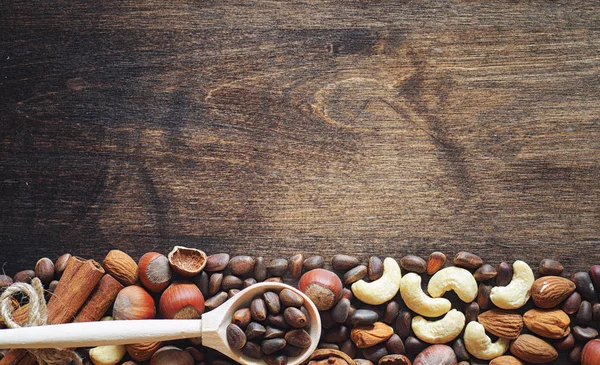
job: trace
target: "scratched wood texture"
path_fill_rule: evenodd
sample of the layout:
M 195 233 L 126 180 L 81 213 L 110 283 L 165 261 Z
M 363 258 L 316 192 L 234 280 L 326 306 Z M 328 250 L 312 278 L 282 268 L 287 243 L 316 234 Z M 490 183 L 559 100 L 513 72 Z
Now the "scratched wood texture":
M 33 266 L 40 256 L 55 258 L 64 251 L 100 260 L 110 248 L 118 247 L 137 257 L 149 250 L 167 251 L 176 244 L 200 247 L 210 253 L 223 251 L 271 257 L 318 253 L 330 258 L 336 252 L 400 257 L 408 253 L 474 251 L 492 263 L 520 258 L 534 264 L 544 257 L 558 258 L 570 273 L 600 262 L 600 3 L 593 1 L 214 1 L 184 0 L 32 1 L 0 0 L 0 261 L 8 274 Z

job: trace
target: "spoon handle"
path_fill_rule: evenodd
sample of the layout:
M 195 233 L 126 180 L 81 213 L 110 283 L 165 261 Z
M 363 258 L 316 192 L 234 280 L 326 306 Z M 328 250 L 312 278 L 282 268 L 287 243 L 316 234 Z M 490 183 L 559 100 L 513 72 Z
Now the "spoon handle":
M 0 330 L 0 349 L 15 348 L 63 348 L 90 347 L 104 345 L 117 345 L 144 342 L 163 341 L 198 337 L 202 337 L 202 320 L 135 320 L 125 321 L 121 320 L 109 321 L 75 323 Z

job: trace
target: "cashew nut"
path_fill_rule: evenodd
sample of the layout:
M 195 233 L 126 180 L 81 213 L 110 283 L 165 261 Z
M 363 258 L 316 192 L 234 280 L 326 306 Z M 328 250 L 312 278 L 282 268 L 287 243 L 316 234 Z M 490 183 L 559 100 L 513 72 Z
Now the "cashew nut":
M 513 269 L 514 273 L 511 281 L 508 285 L 503 287 L 497 286 L 491 289 L 490 299 L 497 307 L 508 310 L 513 309 L 517 309 L 523 306 L 528 300 L 531 294 L 531 289 L 535 280 L 533 272 L 527 263 L 518 260 L 513 263 Z
M 124 345 L 109 345 L 105 346 L 100 346 L 93 348 L 89 350 L 89 356 L 92 362 L 96 365 L 115 365 L 120 362 L 125 355 L 126 349 Z
M 445 298 L 431 298 L 424 293 L 421 287 L 421 277 L 414 273 L 407 273 L 402 279 L 400 285 L 400 290 L 401 296 L 407 307 L 413 311 L 423 316 L 430 317 L 436 317 L 446 314 L 451 308 L 451 302 Z
M 433 344 L 440 344 L 449 342 L 456 338 L 461 332 L 465 324 L 465 316 L 462 312 L 452 309 L 441 319 L 434 321 L 429 321 L 419 315 L 412 319 L 412 330 L 419 339 L 425 342 Z
M 363 280 L 360 280 L 352 284 L 351 288 L 354 295 L 357 299 L 364 303 L 372 305 L 380 305 L 392 299 L 399 290 L 401 278 L 402 278 L 400 268 L 395 259 L 389 257 L 384 260 L 383 267 L 383 275 L 378 279 L 368 283 Z
M 431 278 L 428 285 L 428 291 L 431 296 L 436 298 L 441 296 L 446 292 L 453 289 L 455 292 L 462 301 L 468 303 L 472 302 L 477 297 L 478 289 L 478 285 L 473 275 L 466 269 L 458 267 L 449 267 L 436 272 Z
M 466 327 L 463 339 L 466 348 L 469 353 L 478 358 L 484 360 L 491 360 L 504 354 L 509 349 L 510 340 L 502 338 L 499 338 L 496 342 L 492 342 L 489 336 L 486 335 L 483 325 L 475 321 L 471 321 Z

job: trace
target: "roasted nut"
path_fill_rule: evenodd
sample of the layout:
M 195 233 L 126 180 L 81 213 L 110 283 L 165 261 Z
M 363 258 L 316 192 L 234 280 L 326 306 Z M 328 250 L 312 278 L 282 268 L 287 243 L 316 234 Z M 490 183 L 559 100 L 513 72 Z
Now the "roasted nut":
M 305 330 L 301 329 L 296 329 L 287 332 L 284 337 L 285 341 L 290 345 L 300 348 L 305 349 L 311 346 L 311 338 L 309 334 Z
M 55 270 L 54 267 L 54 263 L 48 258 L 42 258 L 37 261 L 35 268 L 35 276 L 40 280 L 43 285 L 47 287 L 50 282 L 54 279 Z
M 295 254 L 297 255 L 293 255 L 290 259 L 289 266 L 289 271 L 292 278 L 299 279 L 302 274 L 302 267 L 304 259 L 303 255 L 301 254 Z
M 421 352 L 417 356 L 414 361 L 412 365 L 455 365 L 457 361 L 456 357 L 452 348 L 446 345 L 436 344 L 438 345 L 433 345 L 426 348 Z
M 570 334 L 554 343 L 554 347 L 559 351 L 567 351 L 572 350 L 575 344 L 575 338 L 574 336 L 571 332 Z
M 523 306 L 527 301 L 530 298 L 531 288 L 534 282 L 534 276 L 530 267 L 523 261 L 518 260 L 514 262 L 513 267 L 514 272 L 512 280 L 507 286 L 501 287 L 497 286 L 491 289 L 490 299 L 497 307 L 504 309 L 517 309 Z
M 386 304 L 386 305 L 382 318 L 383 322 L 388 324 L 391 325 L 396 319 L 398 315 L 400 308 L 400 304 L 396 301 L 391 301 Z
M 353 312 L 350 318 L 350 323 L 354 325 L 364 326 L 373 325 L 378 319 L 379 317 L 376 311 L 365 309 L 358 309 Z M 392 323 L 383 322 L 390 325 Z
M 126 350 L 124 345 L 110 345 L 106 346 L 100 346 L 93 348 L 89 350 L 89 357 L 95 365 L 115 365 L 120 362 L 123 357 L 125 356 Z
M 490 365 L 523 365 L 523 363 L 518 359 L 513 356 L 509 355 L 504 355 L 506 356 L 501 356 L 494 359 L 488 364 Z
M 574 291 L 563 303 L 562 307 L 561 307 L 567 314 L 571 315 L 575 313 L 579 310 L 582 301 L 581 299 L 581 295 L 576 291 Z
M 199 274 L 205 267 L 207 260 L 207 256 L 202 250 L 180 246 L 175 246 L 168 255 L 168 260 L 173 270 L 174 271 L 184 277 L 191 277 Z
M 539 269 L 539 274 L 543 276 L 551 275 L 553 276 L 557 276 L 561 274 L 563 270 L 563 267 L 558 261 L 550 259 L 544 259 L 540 262 Z
M 225 253 L 217 253 L 207 257 L 206 264 L 204 270 L 208 272 L 223 271 L 227 267 L 230 258 L 229 254 Z
M 168 319 L 199 319 L 204 311 L 205 304 L 204 302 L 204 298 L 197 286 L 190 282 L 185 282 L 173 282 L 162 294 L 159 301 L 159 309 L 163 318 Z
M 449 342 L 455 339 L 461 332 L 465 325 L 465 317 L 463 313 L 452 308 L 441 320 L 430 321 L 420 316 L 414 317 L 412 321 L 412 329 L 415 335 L 422 341 L 433 344 L 441 344 Z
M 477 297 L 478 291 L 478 285 L 473 275 L 468 270 L 457 267 L 449 267 L 440 270 L 433 275 L 430 280 L 428 286 L 428 291 L 431 296 L 435 298 L 440 298 L 446 291 L 453 290 L 461 300 L 467 303 L 472 302 Z
M 267 271 L 270 276 L 283 276 L 287 270 L 288 266 L 288 261 L 282 258 L 272 259 L 271 261 L 267 266 Z
M 584 299 L 593 302 L 597 301 L 594 287 L 590 276 L 588 272 L 576 272 L 570 279 L 575 283 L 577 291 L 579 292 Z
M 492 265 L 486 264 L 484 264 L 476 270 L 473 275 L 476 280 L 479 281 L 484 281 L 489 280 L 497 276 L 497 270 Z
M 124 288 L 118 293 L 113 306 L 113 318 L 116 320 L 128 320 L 151 319 L 155 317 L 155 304 L 153 298 L 142 287 L 133 285 Z
M 581 365 L 600 365 L 600 340 L 590 340 L 583 348 L 581 354 Z
M 309 324 L 307 316 L 299 309 L 294 307 L 287 307 L 283 312 L 284 318 L 287 324 L 294 328 L 304 328 Z
M 496 279 L 496 286 L 505 286 L 509 284 L 512 279 L 513 275 L 513 270 L 511 265 L 510 265 L 506 262 L 501 262 L 498 267 Z
M 264 335 L 267 331 L 267 330 L 262 324 L 255 322 L 250 322 L 247 326 L 245 330 L 245 334 L 247 339 L 250 340 L 252 339 L 259 338 Z M 275 337 L 268 337 L 264 339 L 273 338 Z M 274 336 L 277 337 L 283 337 L 283 335 L 281 336 Z
M 524 361 L 537 364 L 546 363 L 553 361 L 558 357 L 557 351 L 548 343 L 534 336 L 526 334 L 523 334 L 510 345 L 510 350 L 513 355 Z
M 335 322 L 340 323 L 345 323 L 348 318 L 350 310 L 351 303 L 349 302 L 351 301 L 346 298 L 342 298 L 333 308 L 331 311 L 332 318 Z
M 332 269 L 339 271 L 345 271 L 357 266 L 359 262 L 358 258 L 354 256 L 339 254 L 335 254 L 332 259 Z
M 194 360 L 190 353 L 182 350 L 174 346 L 164 346 L 154 353 L 150 361 L 150 365 L 171 365 L 175 364 L 180 365 L 194 365 Z
M 469 353 L 478 358 L 484 360 L 490 360 L 502 355 L 508 350 L 510 342 L 508 339 L 499 338 L 495 343 L 485 334 L 485 328 L 479 323 L 474 321 L 468 323 L 465 329 L 463 340 L 466 348 Z
M 371 256 L 369 259 L 368 265 L 368 269 L 367 274 L 370 281 L 374 281 L 380 278 L 383 273 L 383 262 L 379 257 L 375 256 Z
M 58 257 L 54 264 L 55 272 L 55 276 L 57 279 L 61 277 L 66 267 L 67 263 L 71 257 L 71 254 L 67 253 L 64 254 Z
M 247 327 L 251 320 L 250 308 L 240 308 L 233 313 L 232 318 L 232 323 L 236 324 L 237 325 L 241 328 L 246 328 L 246 325 Z
M 592 327 L 573 326 L 573 333 L 576 340 L 581 342 L 585 342 L 589 341 L 598 337 L 598 332 L 599 331 Z
M 431 298 L 426 295 L 421 288 L 421 277 L 414 273 L 408 273 L 401 279 L 400 288 L 401 296 L 408 308 L 421 315 L 428 317 L 437 317 L 443 315 L 449 311 L 451 307 L 451 304 L 449 300 L 445 298 Z
M 351 358 L 343 352 L 338 350 L 323 349 L 316 350 L 310 355 L 308 365 L 360 365 Z
M 321 256 L 311 256 L 304 260 L 303 265 L 304 269 L 308 271 L 313 270 L 319 268 L 323 268 L 324 266 L 324 258 Z
M 400 283 L 402 278 L 400 268 L 395 259 L 389 257 L 384 260 L 384 271 L 382 275 L 378 280 L 367 283 L 363 280 L 360 280 L 352 284 L 352 292 L 357 299 L 364 303 L 374 305 L 379 305 L 388 301 L 394 297 L 400 288 Z
M 247 339 L 244 331 L 240 327 L 233 323 L 230 323 L 226 329 L 226 336 L 228 344 L 234 349 L 240 350 L 245 346 Z
M 563 311 L 559 309 L 536 309 L 538 308 L 527 311 L 523 316 L 523 321 L 526 327 L 532 332 L 542 337 L 553 339 L 558 339 L 567 336 L 570 332 L 570 320 L 568 315 Z
M 367 274 L 367 266 L 363 265 L 359 265 L 355 267 L 346 272 L 343 277 L 343 282 L 345 285 L 349 285 L 355 282 L 364 278 Z
M 145 288 L 152 292 L 160 292 L 167 288 L 171 281 L 172 273 L 167 257 L 157 252 L 148 252 L 141 257 L 138 263 L 138 272 L 140 281 Z
M 125 346 L 127 352 L 134 361 L 142 362 L 150 359 L 155 352 L 162 346 L 162 342 L 143 342 L 145 343 L 129 344 Z
M 111 250 L 106 256 L 103 261 L 104 269 L 122 284 L 125 286 L 133 285 L 137 282 L 138 276 L 138 267 L 136 262 L 129 255 L 122 251 L 118 250 Z
M 480 311 L 479 305 L 475 302 L 471 302 L 465 306 L 464 313 L 465 311 L 466 322 L 477 321 Z
M 426 273 L 427 268 L 427 264 L 424 259 L 418 256 L 414 255 L 407 255 L 402 257 L 400 261 L 400 266 L 405 270 L 410 272 L 414 272 L 418 274 Z
M 531 296 L 536 306 L 547 309 L 555 307 L 565 300 L 575 289 L 575 284 L 570 280 L 556 276 L 545 276 L 535 280 L 531 289 Z
M 478 256 L 469 252 L 461 251 L 455 256 L 454 261 L 454 265 L 467 269 L 471 270 L 475 270 L 480 267 L 483 263 L 482 259 Z
M 251 315 L 252 319 L 259 322 L 264 321 L 267 317 L 267 310 L 266 305 L 263 299 L 261 298 L 256 298 L 251 301 L 250 307 Z
M 342 292 L 342 283 L 337 275 L 330 271 L 322 269 L 314 269 L 304 274 L 298 283 L 298 289 L 304 293 L 313 301 L 317 308 L 321 311 L 329 310 L 340 300 Z
M 393 354 L 389 355 L 386 355 L 380 358 L 378 362 L 378 365 L 411 365 L 410 359 L 406 357 L 406 356 L 398 354 Z
M 377 345 L 386 341 L 391 337 L 393 333 L 393 329 L 389 326 L 382 322 L 377 322 L 372 325 L 368 326 L 358 326 L 352 329 L 350 336 L 353 342 L 355 343 L 357 347 L 363 349 Z
M 446 255 L 440 252 L 432 252 L 429 257 L 428 259 L 426 272 L 428 273 L 426 274 L 432 275 L 442 268 L 444 265 L 446 261 Z
M 207 310 L 211 310 L 217 307 L 222 304 L 228 299 L 228 295 L 227 293 L 222 291 L 213 296 L 205 301 L 205 309 Z
M 18 272 L 14 275 L 13 280 L 14 282 L 31 283 L 32 280 L 35 276 L 35 272 L 36 271 L 27 269 L 28 270 L 23 270 Z
M 254 268 L 247 273 L 253 272 L 254 278 L 259 282 L 265 281 L 267 277 L 267 269 L 265 261 L 263 257 L 257 257 L 254 261 Z M 243 256 L 243 259 L 236 258 L 235 266 L 237 265 L 236 271 L 242 271 L 249 270 L 252 264 L 251 258 L 247 256 Z M 240 262 L 236 261 L 242 261 Z
M 487 310 L 478 316 L 478 322 L 482 324 L 485 330 L 498 337 L 508 339 L 517 339 L 521 333 L 524 324 L 523 319 L 520 314 L 499 309 Z

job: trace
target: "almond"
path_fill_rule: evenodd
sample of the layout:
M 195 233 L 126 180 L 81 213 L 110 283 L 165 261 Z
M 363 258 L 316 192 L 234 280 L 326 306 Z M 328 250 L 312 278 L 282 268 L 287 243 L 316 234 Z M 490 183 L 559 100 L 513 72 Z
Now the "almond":
M 501 356 L 494 359 L 488 364 L 490 365 L 523 365 L 523 362 L 513 356 L 507 355 L 505 356 Z
M 143 342 L 145 343 L 130 344 L 125 346 L 127 352 L 133 360 L 141 362 L 144 361 L 149 360 L 156 351 L 161 347 L 162 343 L 160 342 Z
M 532 332 L 540 336 L 552 339 L 559 339 L 567 336 L 570 332 L 570 318 L 565 312 L 559 309 L 531 309 L 524 314 L 523 319 L 525 326 Z
M 562 302 L 574 291 L 576 287 L 572 280 L 556 276 L 546 276 L 540 278 L 535 281 L 531 289 L 531 295 L 533 300 L 537 307 L 546 309 L 556 307 Z
M 520 314 L 515 312 L 498 309 L 493 309 L 483 313 L 478 316 L 478 322 L 484 326 L 485 330 L 498 337 L 508 339 L 516 339 L 520 334 L 523 327 L 523 320 Z
M 551 362 L 557 358 L 558 354 L 554 347 L 541 339 L 532 335 L 525 334 L 520 336 L 510 345 L 510 351 L 513 355 L 526 362 L 539 364 Z
M 125 286 L 133 285 L 137 282 L 138 276 L 138 267 L 136 262 L 129 255 L 122 251 L 118 250 L 111 250 L 106 256 L 103 261 L 104 269 L 121 283 Z
M 358 348 L 362 348 L 360 349 L 371 347 L 388 340 L 392 336 L 393 332 L 393 328 L 389 326 L 382 322 L 376 322 L 372 325 L 368 326 L 358 326 L 351 330 L 351 338 Z

